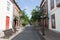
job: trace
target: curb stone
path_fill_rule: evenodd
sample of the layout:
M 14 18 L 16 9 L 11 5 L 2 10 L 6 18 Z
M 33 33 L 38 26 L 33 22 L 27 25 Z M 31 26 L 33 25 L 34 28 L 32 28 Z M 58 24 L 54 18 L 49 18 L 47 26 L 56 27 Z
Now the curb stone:
M 10 37 L 9 40 L 11 40 L 24 30 L 24 28 L 20 29 L 17 33 L 16 31 L 16 34 Z
M 39 36 L 40 36 L 41 40 L 46 40 L 40 32 L 36 29 L 35 29 Z
M 20 29 L 13 35 L 8 39 L 6 39 L 0 38 L 0 40 L 11 40 L 15 37 L 25 29 L 23 26 L 21 29 Z

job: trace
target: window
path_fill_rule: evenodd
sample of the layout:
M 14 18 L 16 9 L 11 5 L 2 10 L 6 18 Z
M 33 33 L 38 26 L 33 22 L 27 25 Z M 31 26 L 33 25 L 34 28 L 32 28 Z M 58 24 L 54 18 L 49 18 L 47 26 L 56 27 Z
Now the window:
M 55 14 L 54 14 L 52 15 L 51 16 L 51 22 L 52 28 L 56 29 L 54 28 L 56 28 L 55 25 Z
M 60 0 L 56 0 L 56 6 L 59 7 L 60 7 Z
M 54 0 L 50 0 L 51 10 L 54 8 Z
M 10 5 L 11 5 L 7 0 L 7 9 L 9 12 L 10 9 Z

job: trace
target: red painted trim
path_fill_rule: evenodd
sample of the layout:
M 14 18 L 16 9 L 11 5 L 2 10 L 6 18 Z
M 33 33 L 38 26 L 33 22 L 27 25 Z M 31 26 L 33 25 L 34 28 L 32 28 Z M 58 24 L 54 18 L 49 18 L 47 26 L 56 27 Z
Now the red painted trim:
M 9 29 L 9 25 L 10 17 L 8 16 L 6 16 L 6 30 Z

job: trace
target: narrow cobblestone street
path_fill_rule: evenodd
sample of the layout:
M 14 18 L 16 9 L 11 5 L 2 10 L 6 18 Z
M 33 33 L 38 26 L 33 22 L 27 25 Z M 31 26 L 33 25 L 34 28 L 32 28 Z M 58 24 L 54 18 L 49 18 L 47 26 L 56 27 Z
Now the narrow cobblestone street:
M 34 28 L 35 27 L 30 26 L 28 27 L 26 27 L 23 32 L 19 34 L 14 38 L 11 40 L 43 40 L 41 36 L 39 35 L 38 34 Z

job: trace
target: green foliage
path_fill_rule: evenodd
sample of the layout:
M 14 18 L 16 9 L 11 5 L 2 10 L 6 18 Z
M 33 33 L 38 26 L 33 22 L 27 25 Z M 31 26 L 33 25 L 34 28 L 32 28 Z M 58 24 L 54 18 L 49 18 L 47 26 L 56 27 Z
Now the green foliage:
M 37 20 L 40 21 L 42 13 L 41 10 L 36 7 L 37 8 L 32 10 L 31 14 L 32 14 L 31 21 L 35 21 Z M 37 9 L 37 10 L 36 10 Z
M 21 17 L 23 21 L 22 24 L 24 26 L 28 24 L 29 20 L 28 16 L 26 14 L 25 10 L 22 11 L 22 16 Z
M 21 24 L 24 26 L 25 26 L 29 23 L 26 21 L 25 21 Z

